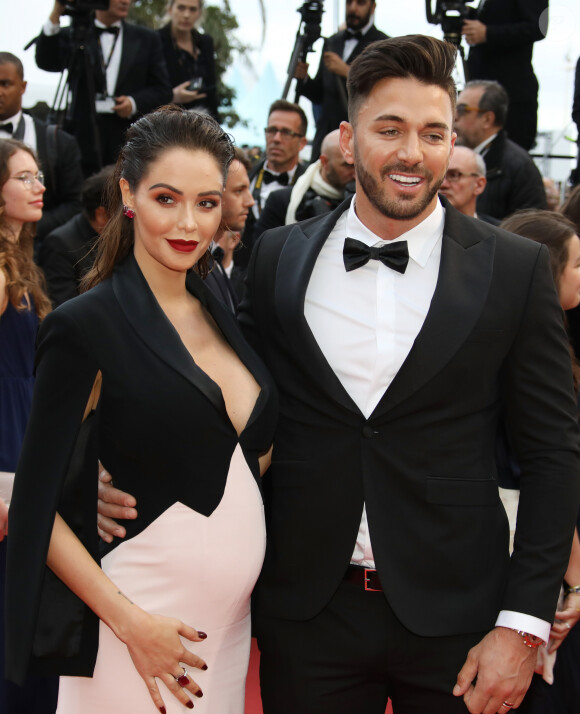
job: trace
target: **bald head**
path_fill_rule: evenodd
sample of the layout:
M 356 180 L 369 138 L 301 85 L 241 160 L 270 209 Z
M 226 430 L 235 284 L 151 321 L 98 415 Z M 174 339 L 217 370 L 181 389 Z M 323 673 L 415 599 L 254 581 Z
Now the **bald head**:
M 340 136 L 340 130 L 336 129 L 325 136 L 322 142 L 320 159 L 321 165 L 321 174 L 323 179 L 332 186 L 338 190 L 342 191 L 348 183 L 354 179 L 354 166 L 346 162 L 341 151 L 339 142 Z
M 444 195 L 454 207 L 466 215 L 475 216 L 477 196 L 484 191 L 486 184 L 486 169 L 484 159 L 472 149 L 465 146 L 456 145 L 451 156 L 446 176 L 440 188 L 440 193 Z

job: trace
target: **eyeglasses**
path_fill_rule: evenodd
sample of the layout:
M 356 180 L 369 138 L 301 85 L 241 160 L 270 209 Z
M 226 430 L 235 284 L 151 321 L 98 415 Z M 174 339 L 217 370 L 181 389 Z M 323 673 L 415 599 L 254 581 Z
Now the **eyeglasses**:
M 462 172 L 456 169 L 449 169 L 446 174 L 445 177 L 446 180 L 451 183 L 455 183 L 459 181 L 462 177 L 469 177 L 474 176 L 472 177 L 480 176 L 480 174 L 474 172 L 468 173 Z
M 10 177 L 10 178 L 21 181 L 27 190 L 31 190 L 33 188 L 35 181 L 38 181 L 41 185 L 45 186 L 45 178 L 43 172 L 39 171 L 35 174 L 31 172 L 25 172 L 19 176 Z
M 481 113 L 485 113 L 487 110 L 482 109 L 478 107 L 473 107 L 468 105 L 464 103 L 461 103 L 456 106 L 456 112 L 459 117 L 461 117 L 471 112 Z
M 304 135 L 294 131 L 287 128 L 282 128 L 271 126 L 264 128 L 265 134 L 273 138 L 278 132 L 281 136 L 281 137 L 285 139 L 297 138 L 302 138 Z

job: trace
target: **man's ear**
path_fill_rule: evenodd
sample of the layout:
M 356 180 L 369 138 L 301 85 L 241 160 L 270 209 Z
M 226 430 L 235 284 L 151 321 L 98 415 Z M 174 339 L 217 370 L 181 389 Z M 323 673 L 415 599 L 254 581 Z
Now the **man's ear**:
M 475 181 L 475 185 L 473 193 L 477 196 L 483 193 L 487 184 L 487 180 L 485 176 L 478 176 Z
M 348 122 L 344 121 L 340 125 L 340 133 L 339 144 L 344 158 L 347 163 L 354 165 L 354 134 L 352 125 Z

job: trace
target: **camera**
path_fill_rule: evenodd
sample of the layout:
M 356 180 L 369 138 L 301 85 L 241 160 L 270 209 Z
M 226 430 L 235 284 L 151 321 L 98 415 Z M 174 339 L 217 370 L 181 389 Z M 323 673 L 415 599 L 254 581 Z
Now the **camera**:
M 437 0 L 435 10 L 436 11 L 432 11 L 432 0 L 426 0 L 426 11 L 427 21 L 432 24 L 440 24 L 444 34 L 444 39 L 451 42 L 459 47 L 461 45 L 462 27 L 464 21 L 478 18 L 476 8 L 469 6 L 468 3 L 474 0 Z
M 304 24 L 303 32 L 304 36 L 304 43 L 307 48 L 307 51 L 311 51 L 314 43 L 321 35 L 321 26 L 323 10 L 323 4 L 322 0 L 311 0 L 304 3 L 298 10 L 301 16 L 301 20 Z

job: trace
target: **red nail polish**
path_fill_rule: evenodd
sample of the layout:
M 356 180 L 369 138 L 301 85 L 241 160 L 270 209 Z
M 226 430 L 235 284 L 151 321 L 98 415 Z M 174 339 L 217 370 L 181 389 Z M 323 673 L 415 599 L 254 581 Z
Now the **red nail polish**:
M 204 664 L 201 668 L 202 671 L 206 671 L 208 668 L 206 664 Z
M 194 707 L 193 701 L 189 700 L 186 705 L 189 709 L 193 709 Z
M 160 706 L 160 710 L 161 714 L 166 714 L 166 709 L 163 705 L 161 708 Z
M 194 693 L 195 696 L 199 698 L 203 697 L 203 693 L 202 690 L 198 690 L 198 691 Z
M 206 633 L 202 631 L 198 631 L 198 637 L 202 639 L 206 639 L 207 638 L 207 634 Z

